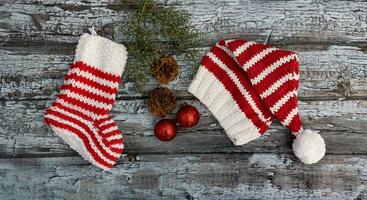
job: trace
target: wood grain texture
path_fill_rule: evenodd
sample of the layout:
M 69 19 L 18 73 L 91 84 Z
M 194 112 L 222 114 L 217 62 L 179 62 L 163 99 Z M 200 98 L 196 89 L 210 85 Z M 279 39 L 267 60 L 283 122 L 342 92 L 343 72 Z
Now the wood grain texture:
M 143 155 L 124 157 L 117 166 L 109 172 L 104 172 L 90 165 L 79 157 L 3 159 L 0 160 L 1 187 L 0 198 L 12 200 L 25 199 L 109 199 L 210 199 L 312 199 L 367 199 L 367 173 L 366 168 L 367 156 L 332 155 L 327 157 L 317 164 L 305 166 L 292 157 L 282 154 L 171 154 L 169 155 Z
M 262 42 L 270 35 L 269 43 L 278 45 L 283 48 L 297 51 L 301 55 L 302 81 L 300 96 L 306 98 L 359 98 L 363 98 L 366 93 L 366 41 L 366 16 L 367 6 L 363 2 L 353 1 L 314 2 L 301 0 L 288 2 L 284 1 L 189 1 L 160 1 L 168 5 L 174 5 L 188 11 L 193 17 L 193 24 L 206 33 L 207 46 L 203 46 L 203 52 L 216 41 L 221 38 L 242 37 Z M 35 98 L 48 98 L 62 81 L 62 75 L 72 60 L 73 50 L 80 34 L 94 24 L 101 34 L 119 41 L 125 41 L 118 26 L 132 9 L 130 4 L 123 4 L 118 1 L 88 1 L 82 2 L 76 1 L 16 1 L 11 4 L 5 2 L 0 8 L 3 17 L 0 41 L 4 46 L 1 53 L 4 65 L 0 75 L 1 92 L 0 99 Z M 192 77 L 188 75 L 193 67 L 182 66 L 181 78 L 170 86 L 179 94 L 187 96 L 186 89 Z M 121 90 L 120 96 L 137 96 L 142 95 L 131 92 L 132 84 L 127 80 Z M 145 92 L 155 86 L 152 80 L 147 86 Z
M 73 59 L 74 49 L 79 36 L 91 26 L 95 26 L 99 34 L 122 43 L 127 43 L 120 30 L 127 15 L 135 9 L 133 1 L 127 0 L 122 3 L 117 0 L 0 0 L 0 199 L 191 199 L 367 199 L 367 8 L 367 3 L 359 0 L 342 0 L 326 1 L 304 0 L 281 1 L 229 0 L 158 0 L 161 5 L 171 5 L 188 11 L 192 16 L 192 23 L 207 34 L 203 45 L 199 47 L 204 54 L 218 39 L 241 37 L 263 43 L 269 37 L 269 44 L 298 52 L 301 60 L 300 111 L 306 128 L 318 130 L 325 140 L 327 147 L 327 156 L 317 165 L 304 165 L 292 154 L 291 147 L 292 137 L 284 127 L 275 121 L 268 132 L 259 139 L 243 146 L 234 146 L 225 135 L 224 131 L 206 108 L 186 91 L 191 81 L 192 66 L 186 66 L 178 54 L 178 59 L 181 64 L 180 78 L 169 85 L 179 98 L 179 104 L 189 103 L 199 108 L 202 115 L 199 125 L 191 129 L 181 129 L 176 139 L 168 143 L 159 142 L 154 136 L 152 129 L 157 119 L 149 113 L 145 104 L 146 92 L 158 85 L 151 79 L 142 93 L 132 91 L 133 84 L 126 78 L 120 86 L 116 104 L 112 113 L 119 126 L 124 132 L 127 154 L 111 172 L 104 172 L 92 166 L 82 159 L 59 138 L 52 134 L 51 129 L 43 124 L 43 112 L 55 99 L 64 75 Z
M 212 40 L 228 37 L 248 36 L 252 39 L 266 38 L 272 30 L 272 41 L 294 43 L 304 42 L 316 43 L 365 42 L 367 4 L 362 1 L 317 1 L 309 0 L 281 1 L 254 1 L 248 0 L 244 1 L 232 0 L 211 1 L 203 0 L 159 0 L 163 4 L 176 6 L 187 11 L 193 16 L 192 23 L 210 35 L 207 39 Z M 124 37 L 119 33 L 117 24 L 121 24 L 132 9 L 131 4 L 113 0 L 91 1 L 75 1 L 47 0 L 43 1 L 31 0 L 2 0 L 3 4 L 1 10 L 4 17 L 1 32 L 3 36 L 2 42 L 6 44 L 42 43 L 53 44 L 61 42 L 76 42 L 80 34 L 89 26 L 94 25 L 118 40 Z
M 179 104 L 189 103 L 199 108 L 201 115 L 201 121 L 197 127 L 190 129 L 183 129 L 179 131 L 179 136 L 171 142 L 163 143 L 156 139 L 153 132 L 153 127 L 157 119 L 150 114 L 143 100 L 118 100 L 115 105 L 112 114 L 123 132 L 126 140 L 127 152 L 135 154 L 144 153 L 203 153 L 220 152 L 224 153 L 241 152 L 249 153 L 253 152 L 292 153 L 291 148 L 292 137 L 284 127 L 275 122 L 272 127 L 262 138 L 243 146 L 234 146 L 227 137 L 221 127 L 206 108 L 197 101 L 179 101 Z M 0 121 L 0 157 L 44 157 L 77 155 L 64 144 L 61 139 L 53 135 L 51 129 L 43 125 L 43 111 L 52 101 L 31 101 L 7 101 L 0 108 L 0 118 L 4 120 Z M 367 130 L 367 100 L 351 100 L 349 101 L 313 101 L 299 102 L 300 111 L 306 128 L 311 128 L 319 131 L 326 140 L 328 154 L 367 154 L 367 133 L 363 130 Z
M 301 61 L 301 82 L 299 93 L 301 99 L 338 99 L 342 98 L 359 99 L 365 99 L 367 91 L 367 56 L 360 47 L 340 46 L 331 46 L 325 49 L 321 46 L 298 46 L 292 45 L 281 47 L 292 50 L 297 51 L 300 56 Z M 76 48 L 73 46 L 69 48 L 43 49 L 17 48 L 8 48 L 4 50 L 0 50 L 0 58 L 3 62 L 3 66 L 0 75 L 0 99 L 37 99 L 54 98 L 58 92 L 58 88 L 63 81 L 63 76 L 66 72 L 73 58 L 73 52 L 70 48 Z M 190 83 L 192 78 L 189 74 L 193 67 L 186 66 L 182 64 L 180 74 L 178 79 L 170 84 L 170 88 L 183 98 L 191 98 L 186 89 Z M 132 90 L 133 84 L 126 79 L 123 84 L 121 84 L 118 98 L 134 98 L 144 95 L 157 85 L 154 80 L 149 81 L 142 94 L 138 94 Z M 208 47 L 202 49 L 208 51 Z

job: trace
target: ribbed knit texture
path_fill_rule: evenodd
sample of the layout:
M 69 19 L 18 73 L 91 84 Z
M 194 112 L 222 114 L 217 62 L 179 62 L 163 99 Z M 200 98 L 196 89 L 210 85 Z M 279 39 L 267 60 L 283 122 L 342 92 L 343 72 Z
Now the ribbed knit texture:
M 302 129 L 301 122 L 298 111 L 297 98 L 297 94 L 299 75 L 299 67 L 298 58 L 296 54 L 292 52 L 240 39 L 238 40 L 223 40 L 217 43 L 203 58 L 197 74 L 189 87 L 189 91 L 205 104 L 223 127 L 231 140 L 237 145 L 244 144 L 258 137 L 266 132 L 274 117 L 278 119 L 283 125 L 290 129 L 293 134 L 298 134 Z
M 122 135 L 115 122 L 110 116 L 110 112 L 114 103 L 122 73 L 126 64 L 127 54 L 125 47 L 121 45 L 99 36 L 87 34 L 83 34 L 80 39 L 77 47 L 75 59 L 65 77 L 64 83 L 60 88 L 60 93 L 56 100 L 46 112 L 45 117 L 45 122 L 52 127 L 53 131 L 65 141 L 69 146 L 75 150 L 85 159 L 94 165 L 105 170 L 111 169 L 123 152 L 124 146 Z

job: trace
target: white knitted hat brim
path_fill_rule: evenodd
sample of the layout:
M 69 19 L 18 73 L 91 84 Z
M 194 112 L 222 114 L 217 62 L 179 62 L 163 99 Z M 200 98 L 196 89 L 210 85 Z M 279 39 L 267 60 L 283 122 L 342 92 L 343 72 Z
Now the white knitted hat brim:
M 234 99 L 230 93 L 215 76 L 204 67 L 201 66 L 198 70 L 196 75 L 189 87 L 188 91 L 201 101 L 209 110 L 217 120 L 224 129 L 226 133 L 232 142 L 236 145 L 242 145 L 247 143 L 260 137 L 261 135 L 258 130 L 258 129 L 246 116 L 241 110 Z

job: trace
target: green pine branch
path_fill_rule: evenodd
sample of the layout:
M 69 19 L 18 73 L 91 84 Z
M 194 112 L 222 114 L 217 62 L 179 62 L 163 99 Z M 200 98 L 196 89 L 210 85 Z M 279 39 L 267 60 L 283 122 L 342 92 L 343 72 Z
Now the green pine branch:
M 150 68 L 154 60 L 159 58 L 160 55 L 165 52 L 170 52 L 177 55 L 182 53 L 188 66 L 197 66 L 200 54 L 196 47 L 202 43 L 202 33 L 197 30 L 190 22 L 191 17 L 186 11 L 180 10 L 171 6 L 165 7 L 157 4 L 157 2 L 153 0 L 143 0 L 138 2 L 136 11 L 128 16 L 126 24 L 123 28 L 123 33 L 127 40 L 127 47 L 130 54 L 133 55 L 134 59 L 129 60 L 127 64 L 127 78 L 134 82 L 134 88 L 140 92 L 151 76 Z

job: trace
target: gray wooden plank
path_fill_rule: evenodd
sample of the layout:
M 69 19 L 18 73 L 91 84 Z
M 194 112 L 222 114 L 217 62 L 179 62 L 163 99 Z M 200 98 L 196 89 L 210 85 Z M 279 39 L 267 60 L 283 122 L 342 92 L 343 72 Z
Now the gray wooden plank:
M 321 45 L 289 45 L 279 47 L 299 52 L 300 57 L 301 71 L 301 79 L 299 93 L 300 99 L 337 99 L 342 98 L 363 99 L 367 99 L 367 57 L 362 48 L 350 46 L 333 46 L 325 47 Z M 45 99 L 54 98 L 58 91 L 58 87 L 62 84 L 64 75 L 73 59 L 74 45 L 62 46 L 55 48 L 32 47 L 0 49 L 0 58 L 2 65 L 0 68 L 0 99 Z M 191 83 L 193 66 L 187 66 L 180 59 L 181 69 L 179 77 L 176 81 L 172 82 L 169 86 L 177 95 L 183 98 L 193 98 L 187 91 L 187 87 Z M 157 85 L 154 80 L 149 81 L 142 94 L 137 93 L 132 90 L 133 83 L 128 80 L 124 80 L 124 84 L 121 84 L 118 96 L 117 98 L 132 98 L 143 95 Z M 208 50 L 208 47 L 203 47 L 203 53 Z
M 176 139 L 171 142 L 163 143 L 156 139 L 153 133 L 153 126 L 158 119 L 150 114 L 143 100 L 119 100 L 114 107 L 112 113 L 120 129 L 124 132 L 127 153 L 186 153 L 195 152 L 200 153 L 221 152 L 225 153 L 236 152 L 257 152 L 292 153 L 291 147 L 292 137 L 287 130 L 278 123 L 274 123 L 266 135 L 255 141 L 245 145 L 236 147 L 231 143 L 218 123 L 204 106 L 197 101 L 179 101 L 179 104 L 189 103 L 199 108 L 201 115 L 201 121 L 197 127 L 190 129 L 181 129 Z M 0 108 L 0 157 L 23 157 L 77 156 L 61 139 L 52 134 L 52 130 L 43 124 L 43 111 L 52 101 L 4 101 Z M 321 135 L 325 138 L 328 154 L 367 154 L 367 120 L 367 100 L 350 100 L 348 101 L 301 101 L 299 107 L 306 128 L 319 130 Z M 171 114 L 168 118 L 174 118 Z
M 90 165 L 79 157 L 43 158 L 0 159 L 0 198 L 10 200 L 33 199 L 153 199 L 306 199 L 367 199 L 367 156 L 347 155 L 342 156 L 328 155 L 320 162 L 314 165 L 305 165 L 297 161 L 293 156 L 281 154 L 173 154 L 171 155 L 138 155 L 122 158 L 114 169 L 108 172 L 104 172 Z
M 192 16 L 192 23 L 209 35 L 206 40 L 216 40 L 223 37 L 232 37 L 245 36 L 252 39 L 264 39 L 272 32 L 271 41 L 299 44 L 300 43 L 352 43 L 365 42 L 367 4 L 362 1 L 348 1 L 344 0 L 330 1 L 297 0 L 291 1 L 248 1 L 226 0 L 215 1 L 197 0 L 159 0 L 162 4 L 175 6 L 188 11 Z M 2 37 L 0 41 L 5 44 L 15 44 L 19 45 L 39 43 L 48 44 L 62 42 L 75 42 L 77 38 L 87 26 L 94 25 L 98 28 L 102 28 L 105 33 L 117 39 L 123 38 L 119 32 L 119 27 L 127 15 L 132 9 L 131 3 L 121 3 L 117 0 L 101 1 L 94 0 L 88 1 L 78 1 L 74 0 L 66 1 L 52 0 L 38 1 L 34 0 L 20 1 L 1 0 L 2 4 L 0 8 L 2 15 L 0 32 Z
M 263 42 L 272 29 L 270 43 L 277 44 L 289 44 L 283 47 L 292 50 L 299 50 L 302 58 L 302 71 L 303 82 L 300 93 L 301 98 L 334 99 L 347 97 L 352 98 L 365 98 L 366 76 L 365 40 L 364 35 L 366 24 L 364 12 L 366 5 L 358 1 L 313 2 L 300 0 L 291 2 L 273 1 L 268 2 L 232 1 L 167 1 L 161 2 L 188 10 L 193 16 L 193 23 L 199 26 L 204 31 L 209 33 L 208 39 L 209 44 L 222 37 L 228 38 L 241 36 Z M 80 35 L 87 26 L 94 25 L 98 28 L 102 28 L 102 34 L 120 41 L 124 40 L 115 23 L 123 21 L 127 12 L 132 9 L 130 5 L 121 4 L 116 1 L 90 1 L 86 2 L 74 1 L 31 1 L 4 1 L 0 9 L 2 13 L 2 19 L 1 40 L 4 46 L 13 46 L 1 49 L 0 55 L 2 63 L 0 78 L 1 82 L 0 99 L 7 99 L 49 98 L 62 82 L 62 75 L 71 61 L 75 43 Z M 186 91 L 188 85 L 191 80 L 189 74 L 192 68 L 183 66 L 179 81 L 173 82 L 170 87 L 182 96 L 189 96 Z M 128 82 L 121 88 L 119 97 L 140 95 L 131 91 L 132 84 Z M 342 42 L 358 46 L 328 46 Z M 147 86 L 145 92 L 156 86 L 152 80 Z M 28 47 L 12 47 L 15 45 L 24 46 Z M 303 45 L 309 43 L 313 45 Z

